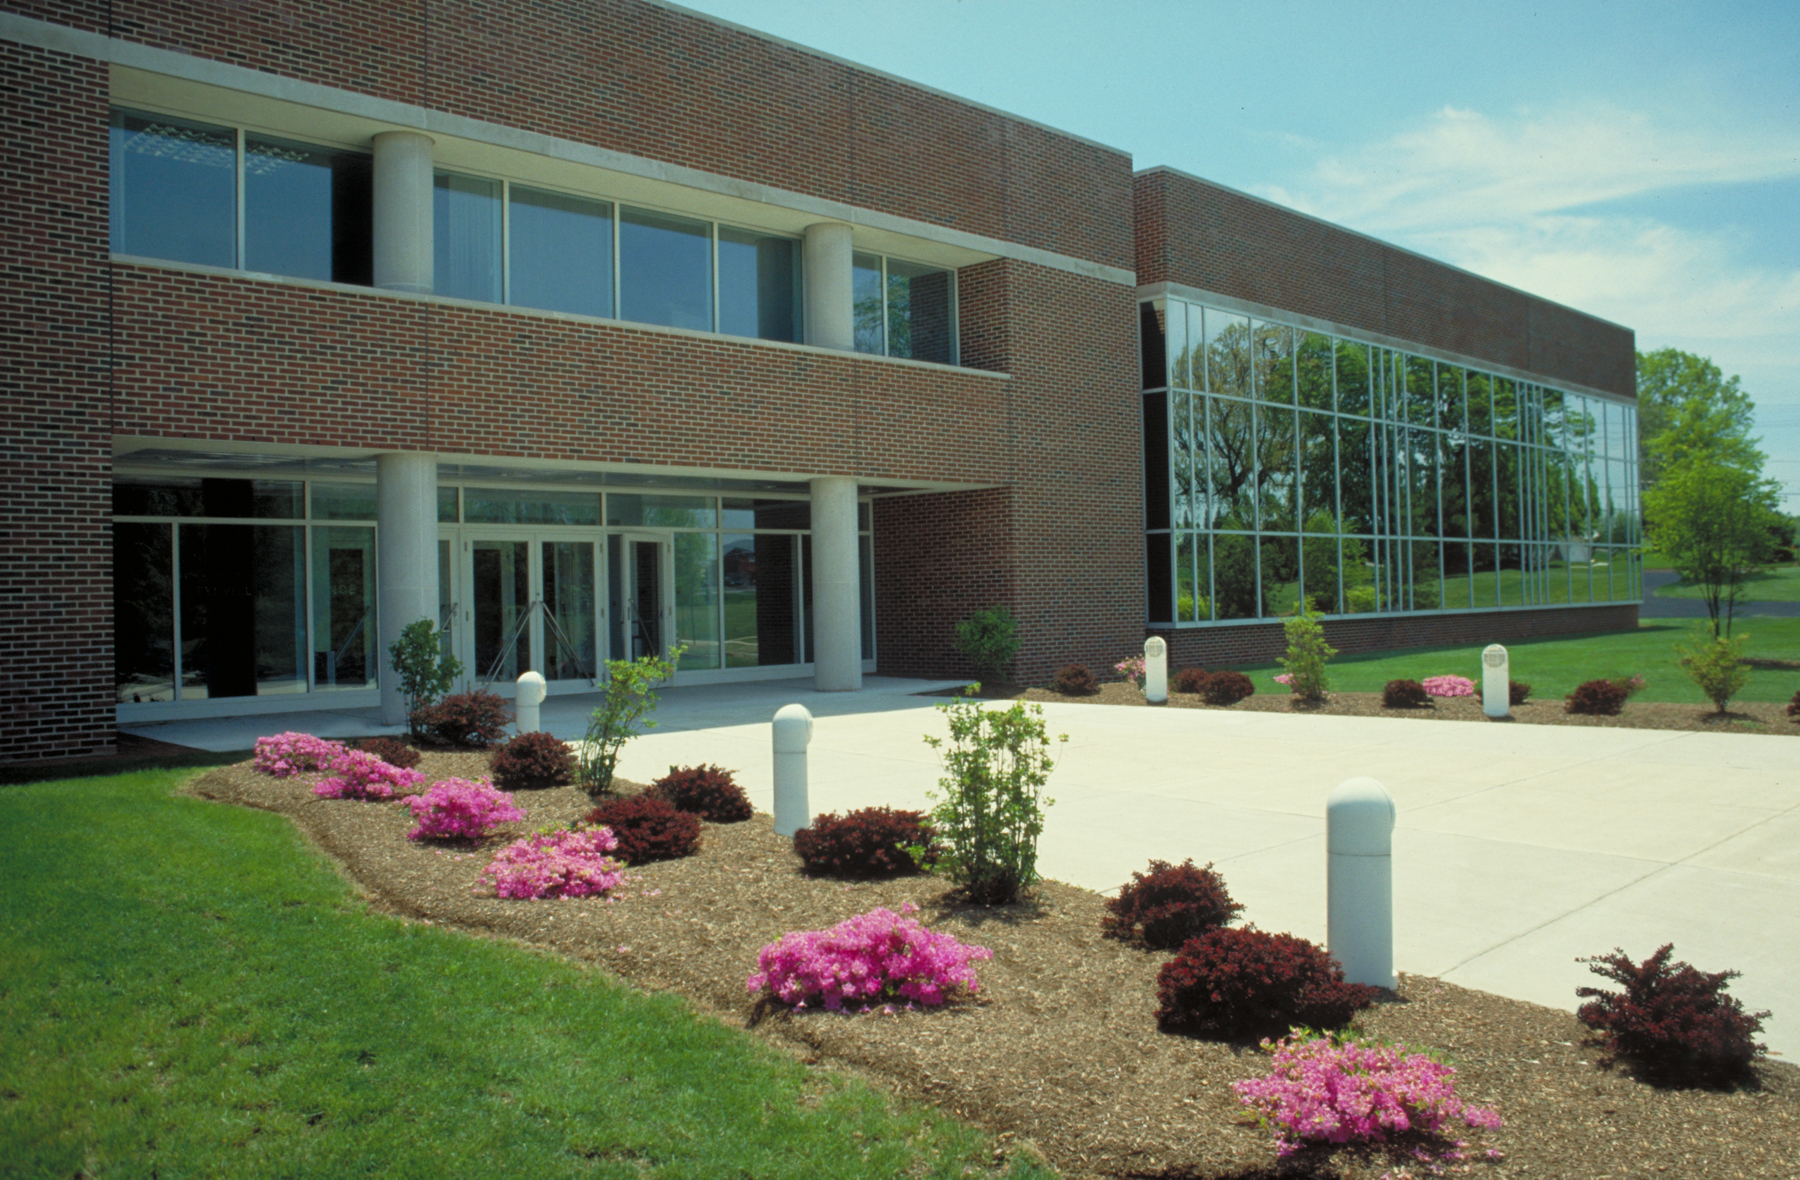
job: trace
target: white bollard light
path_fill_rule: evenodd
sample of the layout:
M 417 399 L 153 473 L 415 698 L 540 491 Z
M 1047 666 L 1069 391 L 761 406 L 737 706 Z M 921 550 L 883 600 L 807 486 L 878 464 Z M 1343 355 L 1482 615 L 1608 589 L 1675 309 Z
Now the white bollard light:
M 536 671 L 527 671 L 519 676 L 516 685 L 515 706 L 516 732 L 520 734 L 537 731 L 541 728 L 541 704 L 547 695 L 547 685 L 544 677 Z
M 1510 711 L 1510 669 L 1508 651 L 1503 645 L 1493 644 L 1484 649 L 1482 654 L 1483 674 L 1482 703 L 1485 716 L 1498 719 L 1508 716 Z
M 1151 636 L 1144 643 L 1145 669 L 1145 695 L 1148 703 L 1154 705 L 1166 704 L 1168 695 L 1167 684 L 1167 644 L 1161 637 Z
M 1392 831 L 1395 825 L 1395 806 L 1387 790 L 1373 778 L 1358 777 L 1345 780 L 1331 791 L 1327 804 L 1328 897 L 1328 951 L 1340 962 L 1348 981 L 1391 989 L 1395 986 L 1393 955 Z
M 812 735 L 813 717 L 804 706 L 796 703 L 783 706 L 775 715 L 772 725 L 774 772 L 774 830 L 779 835 L 790 837 L 809 824 L 807 748 Z

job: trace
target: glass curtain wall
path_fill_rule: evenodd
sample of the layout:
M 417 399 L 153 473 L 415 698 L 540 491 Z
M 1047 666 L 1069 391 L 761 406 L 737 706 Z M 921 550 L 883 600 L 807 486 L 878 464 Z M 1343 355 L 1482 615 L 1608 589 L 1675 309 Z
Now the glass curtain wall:
M 954 271 L 861 252 L 853 254 L 853 343 L 857 352 L 952 364 L 957 363 L 955 281 Z
M 1639 583 L 1634 407 L 1177 299 L 1154 299 L 1140 305 L 1150 619 L 1191 624 L 1288 617 L 1309 599 L 1329 613 L 1392 613 L 1636 600 Z

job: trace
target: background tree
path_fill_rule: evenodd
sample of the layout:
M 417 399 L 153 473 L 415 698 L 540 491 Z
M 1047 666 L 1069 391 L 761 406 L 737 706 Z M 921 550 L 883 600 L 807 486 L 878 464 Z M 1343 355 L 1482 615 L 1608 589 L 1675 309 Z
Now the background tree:
M 1660 479 L 1644 496 L 1650 541 L 1688 584 L 1700 587 L 1715 637 L 1730 633 L 1735 604 L 1741 600 L 1744 580 L 1772 555 L 1778 489 L 1762 478 L 1757 468 L 1725 463 L 1702 455 L 1683 459 L 1665 469 Z
M 1754 404 L 1735 375 L 1727 379 L 1710 359 L 1669 347 L 1651 353 L 1637 353 L 1637 400 L 1640 447 L 1640 484 L 1652 488 L 1671 464 L 1701 455 L 1710 460 L 1760 471 L 1764 457 L 1751 433 L 1754 427 Z

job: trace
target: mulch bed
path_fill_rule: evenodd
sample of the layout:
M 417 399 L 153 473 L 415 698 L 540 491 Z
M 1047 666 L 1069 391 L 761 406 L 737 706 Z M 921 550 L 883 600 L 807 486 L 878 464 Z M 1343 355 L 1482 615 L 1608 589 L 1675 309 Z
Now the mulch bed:
M 474 848 L 424 848 L 405 839 L 411 816 L 396 804 L 317 800 L 309 790 L 318 775 L 276 781 L 243 764 L 209 771 L 191 784 L 197 796 L 283 813 L 342 866 L 374 905 L 402 917 L 517 940 L 586 962 L 644 989 L 675 991 L 730 1025 L 750 1028 L 810 1063 L 850 1070 L 909 1099 L 934 1104 L 997 1135 L 997 1163 L 1010 1153 L 1038 1154 L 1070 1177 L 1254 1178 L 1299 1175 L 1374 1180 L 1387 1164 L 1342 1153 L 1278 1164 L 1268 1133 L 1246 1124 L 1228 1082 L 1267 1072 L 1257 1049 L 1163 1034 L 1155 1024 L 1155 976 L 1167 956 L 1101 937 L 1102 897 L 1061 883 L 1045 882 L 1022 904 L 993 908 L 959 904 L 934 877 L 862 883 L 808 878 L 766 814 L 732 825 L 707 824 L 696 856 L 641 867 L 614 900 L 508 901 L 478 895 L 472 887 L 496 847 L 533 829 L 579 818 L 592 803 L 573 787 L 517 794 L 527 817 Z M 1487 1138 L 1506 1158 L 1476 1165 L 1476 1173 L 1507 1177 L 1794 1177 L 1800 1133 L 1800 1068 L 1780 1062 L 1757 1066 L 1758 1085 L 1730 1092 L 1655 1089 L 1606 1057 L 1571 1014 L 1414 976 L 1402 976 L 1397 995 L 1361 1016 L 1362 1032 L 1449 1054 L 1464 1098 L 1497 1107 L 1508 1125 Z M 855 1014 L 758 1010 L 744 987 L 760 948 L 790 930 L 823 928 L 880 905 L 896 909 L 910 900 L 928 926 L 994 950 L 994 960 L 979 964 L 980 996 L 937 1011 Z M 418 768 L 433 779 L 484 773 L 487 755 L 429 753 Z
M 1512 708 L 1510 718 L 1488 719 L 1483 712 L 1479 696 L 1437 699 L 1423 708 L 1391 709 L 1383 707 L 1381 693 L 1332 693 L 1322 705 L 1305 705 L 1286 693 L 1259 693 L 1231 706 L 1208 706 L 1198 695 L 1170 692 L 1167 707 L 1340 716 L 1377 716 L 1416 720 L 1470 721 L 1491 724 L 1565 725 L 1597 727 L 1749 733 L 1800 737 L 1800 725 L 1786 715 L 1785 703 L 1736 703 L 1723 715 L 1709 706 L 1628 701 L 1618 716 L 1598 716 L 1567 713 L 1561 699 L 1530 700 Z M 1141 690 L 1128 682 L 1103 683 L 1097 693 L 1084 696 L 1063 695 L 1049 688 L 1029 688 L 1006 693 L 1023 700 L 1148 707 Z

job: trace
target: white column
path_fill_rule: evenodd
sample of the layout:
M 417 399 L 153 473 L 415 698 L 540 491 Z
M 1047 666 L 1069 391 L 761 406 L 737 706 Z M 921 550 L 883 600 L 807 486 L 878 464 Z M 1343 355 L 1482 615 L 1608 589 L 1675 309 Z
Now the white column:
M 383 453 L 377 457 L 377 556 L 379 671 L 383 724 L 396 725 L 406 721 L 406 703 L 390 663 L 389 648 L 407 625 L 424 617 L 439 625 L 439 592 L 436 458 L 433 454 L 416 452 Z
M 862 685 L 860 562 L 858 539 L 857 481 L 846 477 L 822 477 L 811 480 L 811 527 L 815 687 L 820 691 L 857 691 Z
M 854 349 L 853 314 L 853 253 L 850 225 L 832 222 L 806 226 L 803 240 L 804 318 L 805 344 L 850 351 Z
M 433 139 L 417 132 L 399 131 L 377 134 L 373 139 L 373 280 L 378 289 L 428 294 L 434 290 Z

